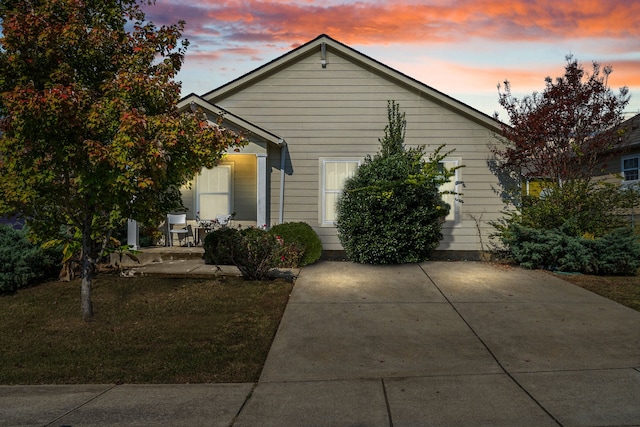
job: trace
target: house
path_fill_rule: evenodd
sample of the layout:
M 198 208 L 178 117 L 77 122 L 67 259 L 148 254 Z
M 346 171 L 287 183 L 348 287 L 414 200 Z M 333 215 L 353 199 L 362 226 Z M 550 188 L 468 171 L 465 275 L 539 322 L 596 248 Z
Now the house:
M 625 149 L 616 156 L 610 164 L 610 171 L 619 177 L 622 188 L 640 191 L 640 113 L 622 122 L 620 127 L 625 130 L 624 138 L 626 138 L 625 145 Z M 640 222 L 640 217 L 633 207 L 625 213 L 632 227 L 637 227 Z
M 622 123 L 621 128 L 625 129 L 627 141 L 626 148 L 628 149 L 619 156 L 619 163 L 616 161 L 613 162 L 615 168 L 620 167 L 617 171 L 622 177 L 624 185 L 636 185 L 640 184 L 640 113 Z
M 283 222 L 303 221 L 311 225 L 322 239 L 324 251 L 341 251 L 341 247 L 335 225 L 335 205 L 345 179 L 352 174 L 366 155 L 376 153 L 387 122 L 387 102 L 394 99 L 406 115 L 407 125 L 405 146 L 425 145 L 428 153 L 442 144 L 455 151 L 444 162 L 445 167 L 464 165 L 446 188 L 462 193 L 462 197 L 445 196 L 452 207 L 443 229 L 444 238 L 437 250 L 457 252 L 459 257 L 478 254 L 493 228 L 486 222 L 500 218 L 503 204 L 496 189 L 498 181 L 489 168 L 490 146 L 500 132 L 500 124 L 491 117 L 363 54 L 326 35 L 320 36 L 224 86 L 199 95 L 192 94 L 181 100 L 179 107 L 184 109 L 197 107 L 205 111 L 213 121 L 222 116 L 225 125 L 244 133 L 249 145 L 239 150 L 229 152 L 217 167 L 203 171 L 191 184 L 183 189 L 183 201 L 188 210 L 188 218 L 194 220 L 198 211 L 201 219 L 211 219 L 220 214 L 235 213 L 235 224 L 267 226 Z

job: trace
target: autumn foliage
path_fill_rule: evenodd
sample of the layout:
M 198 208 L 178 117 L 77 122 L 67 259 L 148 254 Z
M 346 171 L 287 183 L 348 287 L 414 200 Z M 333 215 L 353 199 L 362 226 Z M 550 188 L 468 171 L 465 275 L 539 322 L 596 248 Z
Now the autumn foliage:
M 26 218 L 31 230 L 40 240 L 60 239 L 81 241 L 83 265 L 83 316 L 91 318 L 90 287 L 93 266 L 111 232 L 129 218 L 147 222 L 158 219 L 165 213 L 181 206 L 179 189 L 204 166 L 214 166 L 228 146 L 236 144 L 236 135 L 207 121 L 204 115 L 191 111 L 179 113 L 177 109 L 181 85 L 173 80 L 181 67 L 188 42 L 180 39 L 185 22 L 159 27 L 146 20 L 141 6 L 153 2 L 130 0 L 83 1 L 79 0 L 3 0 L 0 4 L 2 35 L 0 39 L 0 184 L 0 211 L 17 213 Z
M 553 80 L 547 76 L 544 91 L 519 99 L 513 96 L 508 81 L 499 93 L 499 102 L 508 114 L 510 124 L 503 124 L 503 142 L 493 149 L 496 173 L 503 182 L 505 201 L 512 203 L 512 209 L 507 210 L 503 219 L 493 222 L 500 240 L 515 260 L 529 267 L 541 265 L 559 267 L 559 263 L 574 271 L 613 271 L 609 268 L 595 267 L 593 258 L 621 258 L 619 249 L 609 244 L 612 236 L 629 235 L 626 250 L 630 252 L 640 250 L 631 230 L 624 230 L 630 223 L 627 217 L 640 203 L 639 193 L 630 188 L 622 187 L 608 176 L 612 168 L 608 163 L 623 153 L 628 143 L 628 131 L 622 124 L 630 94 L 625 86 L 616 94 L 608 87 L 608 79 L 613 68 L 594 64 L 589 74 L 576 59 L 568 56 L 564 75 Z M 528 194 L 524 186 L 529 180 L 542 187 L 540 194 Z M 615 274 L 627 274 L 628 268 L 617 269 Z M 590 249 L 598 247 L 597 255 Z M 609 252 L 599 249 L 610 248 Z
M 623 112 L 629 101 L 628 88 L 622 87 L 617 95 L 608 87 L 608 77 L 612 71 L 611 67 L 602 67 L 597 63 L 593 63 L 591 73 L 587 73 L 577 60 L 568 56 L 564 75 L 554 80 L 548 76 L 545 80 L 545 89 L 520 99 L 513 96 L 510 83 L 505 80 L 503 89 L 499 94 L 499 103 L 506 111 L 510 122 L 502 127 L 505 144 L 493 151 L 502 161 L 501 165 L 503 169 L 517 170 L 520 175 L 526 179 L 542 178 L 554 183 L 577 179 L 589 180 L 598 175 L 607 167 L 607 162 L 625 142 L 619 126 L 623 119 Z

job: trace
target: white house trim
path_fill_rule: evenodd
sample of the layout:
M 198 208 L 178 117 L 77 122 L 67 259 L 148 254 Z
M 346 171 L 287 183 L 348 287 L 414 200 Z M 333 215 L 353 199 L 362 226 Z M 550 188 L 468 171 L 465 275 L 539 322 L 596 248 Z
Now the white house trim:
M 256 154 L 257 170 L 257 207 L 256 218 L 257 226 L 260 227 L 267 225 L 267 211 L 268 207 L 267 202 L 267 154 Z

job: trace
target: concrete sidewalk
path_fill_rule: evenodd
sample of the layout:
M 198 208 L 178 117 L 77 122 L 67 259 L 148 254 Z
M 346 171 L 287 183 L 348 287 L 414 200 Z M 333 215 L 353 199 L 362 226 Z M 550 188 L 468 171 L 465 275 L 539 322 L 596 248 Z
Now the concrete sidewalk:
M 546 273 L 472 262 L 429 262 L 417 265 L 375 267 L 342 262 L 323 262 L 302 268 L 258 384 L 118 385 L 0 387 L 0 425 L 53 425 L 57 426 L 116 425 L 351 426 L 485 425 L 490 426 L 601 426 L 640 425 L 640 313 L 572 285 Z

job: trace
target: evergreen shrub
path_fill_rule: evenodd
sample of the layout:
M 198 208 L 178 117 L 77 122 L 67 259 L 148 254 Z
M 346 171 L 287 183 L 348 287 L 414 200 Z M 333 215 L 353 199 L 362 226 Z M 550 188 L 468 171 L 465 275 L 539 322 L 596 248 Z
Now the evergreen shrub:
M 343 194 L 338 202 L 337 215 L 337 226 L 340 240 L 349 259 L 355 262 L 373 264 L 393 264 L 419 262 L 426 260 L 438 245 L 442 237 L 441 231 L 444 217 L 448 214 L 450 206 L 444 203 L 438 189 L 440 175 L 425 173 L 427 162 L 423 160 L 424 154 L 420 148 L 386 156 L 377 155 L 372 158 L 366 158 L 354 176 L 345 183 Z
M 206 264 L 225 265 L 236 265 L 244 278 L 248 280 L 265 280 L 269 278 L 269 272 L 281 263 L 286 253 L 282 241 L 277 240 L 274 235 L 261 229 L 251 227 L 246 229 L 222 228 L 207 234 L 204 241 L 204 259 Z
M 239 246 L 241 242 L 241 238 L 240 231 L 235 228 L 221 228 L 210 232 L 206 235 L 203 243 L 204 253 L 204 259 L 206 264 L 221 265 L 234 265 L 234 253 L 239 250 Z
M 571 235 L 564 227 L 546 230 L 532 228 L 513 223 L 508 227 L 508 231 L 502 233 L 502 240 L 508 247 L 513 258 L 517 263 L 526 268 L 543 268 L 567 272 L 578 272 L 588 274 L 617 275 L 635 275 L 640 267 L 640 243 L 631 230 L 622 228 L 595 239 Z M 567 229 L 572 229 L 571 224 L 567 224 Z
M 286 251 L 290 252 L 298 248 L 301 253 L 300 260 L 294 263 L 289 258 L 296 255 L 283 256 L 290 267 L 299 267 L 315 263 L 321 257 L 322 251 L 322 244 L 318 235 L 309 224 L 302 222 L 288 222 L 276 225 L 270 228 L 269 233 L 276 236 L 280 236 L 286 246 L 294 245 L 294 249 L 290 248 Z
M 605 275 L 636 275 L 640 266 L 640 243 L 636 234 L 630 228 L 620 228 L 592 242 L 595 247 L 596 258 L 595 273 Z
M 341 196 L 338 200 L 336 225 L 340 241 L 349 259 L 355 262 L 371 264 L 393 264 L 419 262 L 426 260 L 442 239 L 442 224 L 451 207 L 442 200 L 439 188 L 453 176 L 455 169 L 445 170 L 440 163 L 452 151 L 441 154 L 444 145 L 439 147 L 427 158 L 423 147 L 405 149 L 404 140 L 406 125 L 405 114 L 400 112 L 398 104 L 388 101 L 388 122 L 384 137 L 380 139 L 380 151 L 373 157 L 367 156 L 354 175 L 346 181 Z
M 18 289 L 32 285 L 40 281 L 54 276 L 59 272 L 62 255 L 61 249 L 44 249 L 30 242 L 25 230 L 16 230 L 8 226 L 0 225 L 0 293 L 12 292 Z

